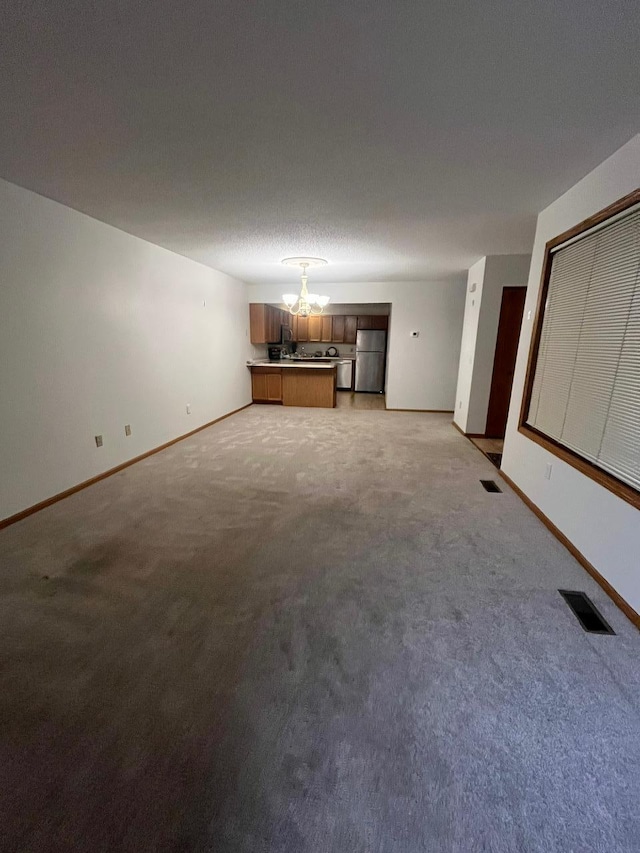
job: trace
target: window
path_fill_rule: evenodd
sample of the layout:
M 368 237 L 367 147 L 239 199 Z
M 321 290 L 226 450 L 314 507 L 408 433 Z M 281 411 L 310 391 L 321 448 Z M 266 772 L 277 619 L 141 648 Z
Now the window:
M 520 422 L 520 431 L 636 506 L 640 507 L 640 189 L 546 245 L 541 290 Z

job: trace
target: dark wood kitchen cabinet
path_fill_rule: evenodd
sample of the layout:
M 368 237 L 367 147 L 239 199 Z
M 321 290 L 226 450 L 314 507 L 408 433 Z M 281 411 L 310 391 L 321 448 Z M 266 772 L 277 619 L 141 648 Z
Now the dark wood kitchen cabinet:
M 322 315 L 321 320 L 321 341 L 323 342 L 330 343 L 334 340 L 333 335 L 333 324 L 331 315 Z
M 360 315 L 357 319 L 357 330 L 387 330 L 388 326 L 388 317 L 385 315 Z
M 332 332 L 331 341 L 337 343 L 344 343 L 345 323 L 345 317 L 342 315 L 331 315 L 332 325 Z
M 272 305 L 257 303 L 250 303 L 250 343 L 259 344 L 279 343 L 281 339 L 281 325 L 289 325 L 289 313 Z
M 274 338 L 274 342 L 279 341 L 280 330 L 278 325 L 288 325 L 291 329 L 293 341 L 302 343 L 311 342 L 356 344 L 357 330 L 387 330 L 389 317 L 385 315 L 312 315 L 308 317 L 302 317 L 298 315 L 291 315 L 286 311 L 278 311 L 279 315 L 277 332 L 278 337 Z M 252 331 L 252 342 L 256 343 L 269 341 L 254 339 Z M 267 328 L 269 320 L 267 315 Z
M 344 327 L 344 343 L 355 344 L 358 325 L 358 317 L 353 315 L 346 315 L 344 319 L 345 322 Z

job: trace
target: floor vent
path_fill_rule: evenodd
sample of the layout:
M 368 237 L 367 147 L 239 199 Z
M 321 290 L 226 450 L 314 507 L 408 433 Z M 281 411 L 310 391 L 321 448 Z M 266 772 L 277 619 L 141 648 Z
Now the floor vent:
M 593 633 L 604 634 L 616 634 L 605 620 L 585 593 L 581 592 L 562 590 L 558 590 L 565 600 L 585 631 Z
M 488 492 L 497 493 L 501 493 L 501 490 L 495 481 L 491 480 L 479 480 L 485 490 Z
M 501 465 L 502 453 L 488 452 L 485 454 L 495 467 L 499 469 Z

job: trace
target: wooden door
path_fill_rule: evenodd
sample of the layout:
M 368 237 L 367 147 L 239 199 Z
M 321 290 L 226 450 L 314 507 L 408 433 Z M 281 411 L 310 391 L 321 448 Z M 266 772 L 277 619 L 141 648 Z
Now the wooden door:
M 308 319 L 308 340 L 311 342 L 319 342 L 322 338 L 322 317 L 318 315 L 316 316 L 310 316 Z
M 345 324 L 345 317 L 341 315 L 332 315 L 332 333 L 331 342 L 341 343 L 344 342 Z
M 324 342 L 329 342 L 333 341 L 332 332 L 332 317 L 329 315 L 323 315 L 321 318 L 322 322 L 321 341 Z
M 305 342 L 309 341 L 308 330 L 308 317 L 298 316 L 297 329 L 297 341 L 301 342 Z
M 349 315 L 345 316 L 344 339 L 344 343 L 350 343 L 354 344 L 356 342 L 356 338 L 358 323 L 358 316 Z
M 526 293 L 526 287 L 504 287 L 503 291 L 494 361 L 485 436 L 495 438 L 504 438 L 512 386 Z

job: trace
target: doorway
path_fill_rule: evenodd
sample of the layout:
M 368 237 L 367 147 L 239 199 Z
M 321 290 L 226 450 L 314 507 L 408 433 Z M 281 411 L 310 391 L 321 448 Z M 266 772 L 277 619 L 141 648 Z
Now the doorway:
M 508 411 L 513 381 L 518 344 L 526 295 L 526 287 L 505 287 L 503 289 L 489 401 L 485 434 L 486 438 L 504 438 L 506 429 Z

